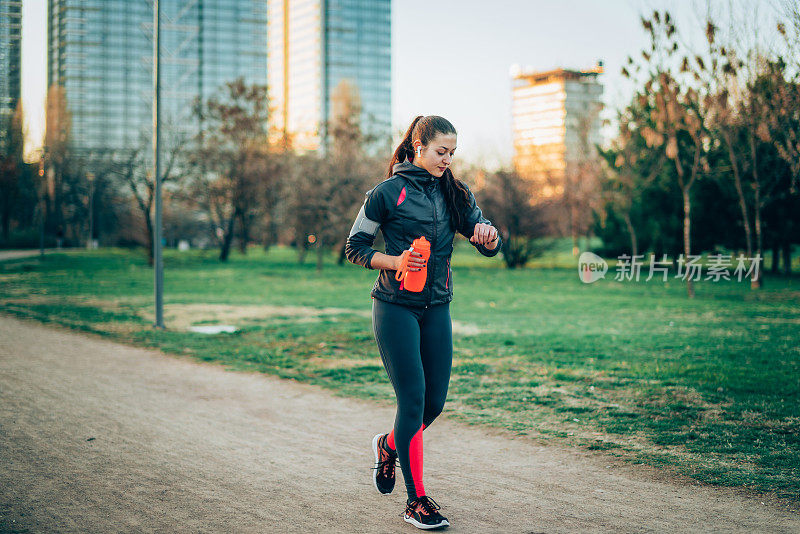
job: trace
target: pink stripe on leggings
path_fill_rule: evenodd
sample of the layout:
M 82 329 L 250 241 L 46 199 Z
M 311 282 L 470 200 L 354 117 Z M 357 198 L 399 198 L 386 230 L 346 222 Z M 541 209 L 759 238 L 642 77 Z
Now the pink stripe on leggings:
M 386 444 L 393 450 L 396 450 L 396 447 L 394 437 L 394 430 L 393 428 L 387 436 Z M 422 426 L 423 430 L 427 427 L 424 425 Z
M 426 494 L 423 483 L 423 431 L 427 426 L 423 424 L 417 432 L 413 435 L 409 445 L 409 460 L 411 473 L 417 497 L 421 497 Z M 396 450 L 394 434 L 394 429 L 387 436 L 386 443 L 391 449 Z
M 424 496 L 425 492 L 422 480 L 423 478 L 423 434 L 424 424 L 414 435 L 411 440 L 409 448 L 409 456 L 410 468 L 415 489 L 418 498 Z

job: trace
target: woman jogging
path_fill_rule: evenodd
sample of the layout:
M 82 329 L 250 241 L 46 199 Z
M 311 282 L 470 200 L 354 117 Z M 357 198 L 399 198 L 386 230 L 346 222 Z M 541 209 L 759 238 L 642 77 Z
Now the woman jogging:
M 411 124 L 390 163 L 387 179 L 368 192 L 347 240 L 346 254 L 349 261 L 370 269 L 381 269 L 371 293 L 373 329 L 381 357 L 396 395 L 397 409 L 393 431 L 375 436 L 372 445 L 376 463 L 373 480 L 377 490 L 386 495 L 393 490 L 395 482 L 395 460 L 399 459 L 408 497 L 403 519 L 423 530 L 449 526 L 437 503 L 426 494 L 423 484 L 423 432 L 442 411 L 447 393 L 452 363 L 452 331 L 449 307 L 453 294 L 450 261 L 456 231 L 465 236 L 485 256 L 496 256 L 501 245 L 497 230 L 482 214 L 470 190 L 454 176 L 449 168 L 456 148 L 456 130 L 450 122 L 439 116 L 418 116 Z M 386 247 L 386 254 L 372 248 L 378 230 L 382 232 Z M 424 286 L 414 287 L 410 279 L 424 276 Z M 414 242 L 419 250 L 408 252 Z M 429 258 L 426 241 L 430 244 Z

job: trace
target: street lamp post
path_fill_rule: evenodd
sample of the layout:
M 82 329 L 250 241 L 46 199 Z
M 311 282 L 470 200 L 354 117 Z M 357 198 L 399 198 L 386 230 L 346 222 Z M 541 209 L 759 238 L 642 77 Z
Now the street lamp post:
M 163 271 L 162 248 L 162 233 L 161 212 L 162 208 L 161 187 L 160 134 L 160 7 L 159 0 L 154 0 L 154 72 L 153 119 L 153 134 L 155 197 L 155 222 L 153 231 L 154 261 L 155 317 L 154 327 L 164 329 L 163 314 Z
M 88 172 L 86 176 L 89 183 L 89 232 L 87 244 L 87 249 L 91 250 L 94 248 L 93 229 L 93 207 L 94 185 L 95 176 L 94 173 Z
M 40 239 L 40 257 L 44 258 L 44 243 L 45 229 L 46 209 L 45 196 L 46 192 L 45 177 L 45 148 L 43 148 L 40 158 L 40 164 L 38 172 L 39 179 L 37 188 L 39 209 Z

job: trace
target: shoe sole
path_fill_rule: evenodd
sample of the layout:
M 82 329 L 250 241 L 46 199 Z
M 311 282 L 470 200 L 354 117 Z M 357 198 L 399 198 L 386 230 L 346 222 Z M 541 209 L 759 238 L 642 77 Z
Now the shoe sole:
M 414 526 L 419 529 L 428 530 L 442 528 L 450 526 L 449 522 L 446 519 L 437 524 L 433 525 L 427 525 L 419 522 L 410 516 L 404 516 L 403 519 Z
M 372 444 L 375 460 L 375 468 L 373 474 L 373 483 L 377 491 L 383 495 L 387 495 L 391 493 L 391 491 L 384 493 L 378 486 L 377 481 L 378 467 L 380 460 L 378 447 L 380 436 L 381 438 L 382 434 L 377 434 L 373 439 Z

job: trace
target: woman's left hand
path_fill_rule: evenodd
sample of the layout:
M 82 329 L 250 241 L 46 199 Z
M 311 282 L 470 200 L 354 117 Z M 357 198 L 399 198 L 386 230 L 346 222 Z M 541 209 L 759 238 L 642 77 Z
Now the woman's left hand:
M 496 228 L 489 224 L 481 223 L 477 223 L 475 226 L 473 235 L 470 239 L 471 243 L 485 246 L 486 248 L 493 249 L 496 247 L 498 235 L 498 232 Z

